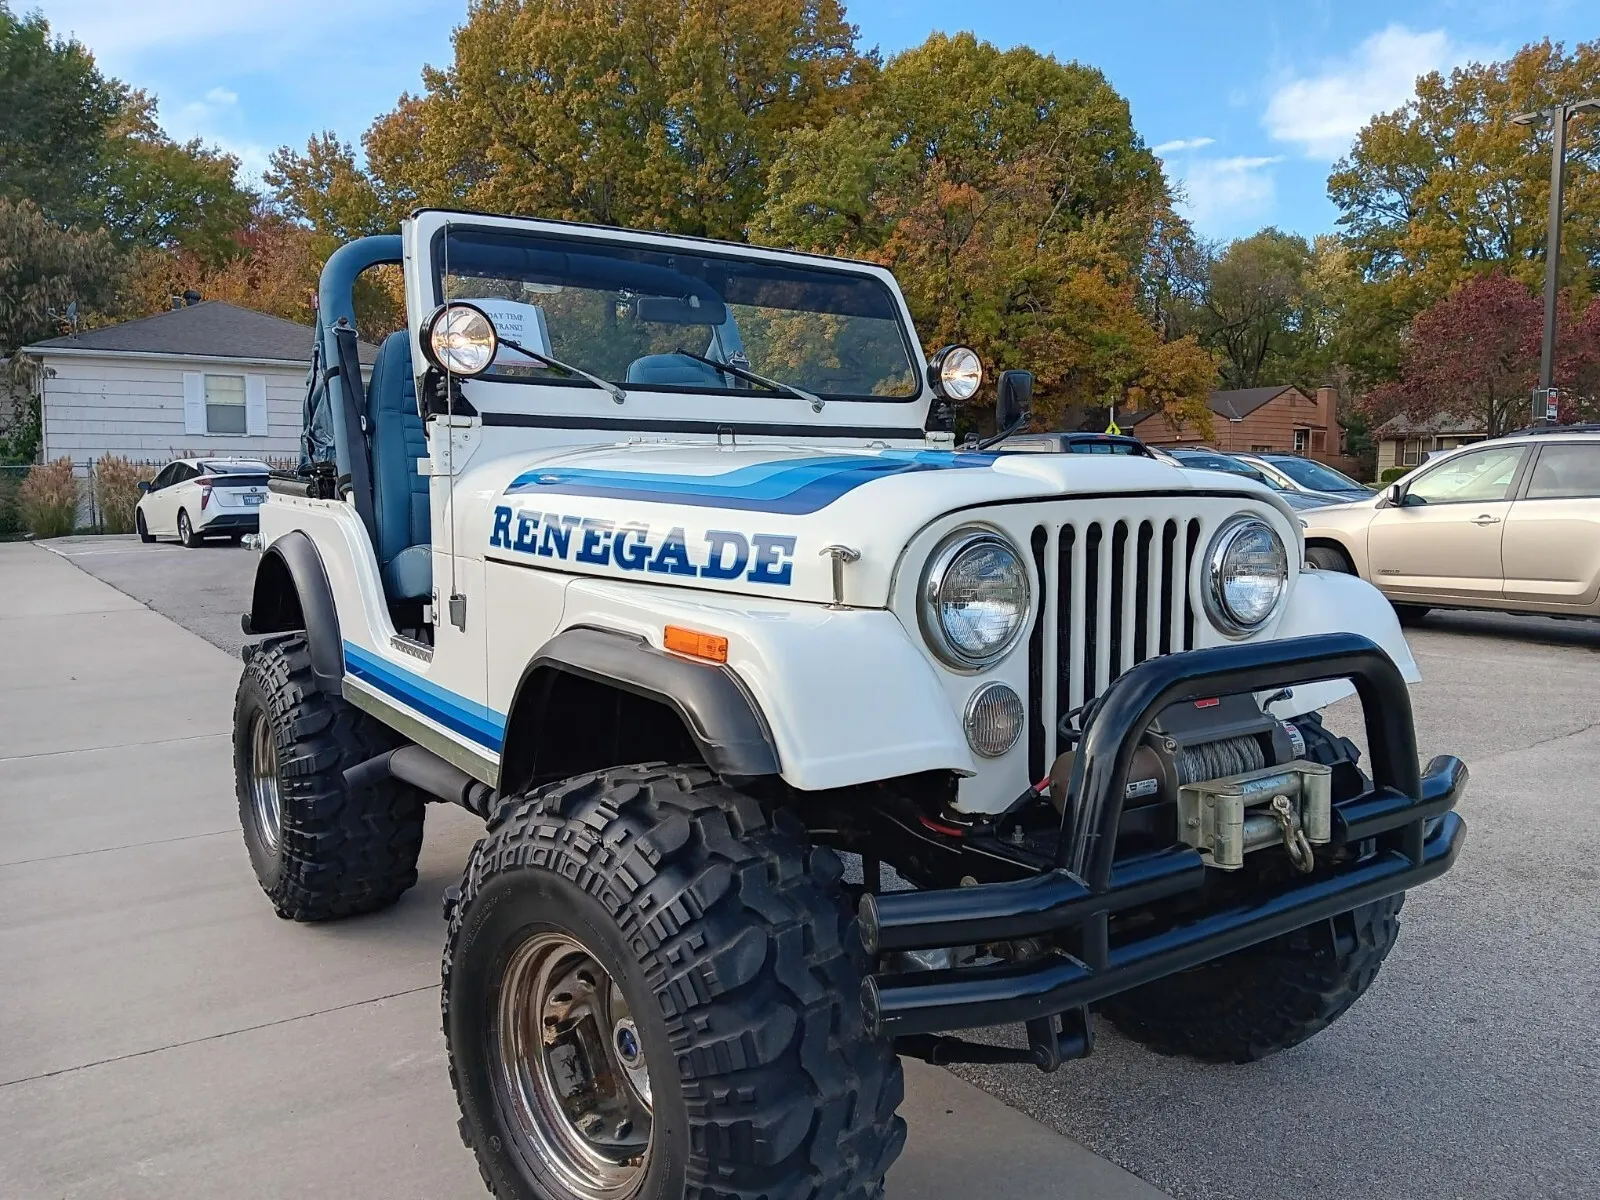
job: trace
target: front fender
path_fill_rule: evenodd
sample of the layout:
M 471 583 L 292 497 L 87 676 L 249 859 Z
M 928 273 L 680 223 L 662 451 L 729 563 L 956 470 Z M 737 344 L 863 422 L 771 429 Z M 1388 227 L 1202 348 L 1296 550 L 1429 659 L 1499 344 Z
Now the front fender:
M 742 597 L 682 596 L 629 583 L 582 579 L 568 587 L 562 625 L 604 627 L 631 634 L 660 650 L 667 623 L 728 638 L 728 666 L 755 700 L 776 744 L 783 779 L 797 789 L 809 791 L 851 786 L 925 771 L 946 770 L 969 775 L 976 770 L 959 722 L 932 667 L 891 612 L 873 609 L 846 609 Z
M 1354 575 L 1316 570 L 1302 570 L 1272 636 L 1276 639 L 1339 632 L 1353 632 L 1371 639 L 1394 661 L 1406 683 L 1416 684 L 1422 677 L 1391 604 L 1375 587 Z M 1270 705 L 1273 715 L 1283 719 L 1316 710 L 1355 693 L 1349 681 L 1332 681 L 1295 687 L 1291 698 Z

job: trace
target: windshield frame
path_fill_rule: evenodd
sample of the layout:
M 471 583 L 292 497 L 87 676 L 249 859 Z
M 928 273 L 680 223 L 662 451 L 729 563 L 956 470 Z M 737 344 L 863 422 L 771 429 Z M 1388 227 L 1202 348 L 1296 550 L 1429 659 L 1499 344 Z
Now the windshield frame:
M 869 282 L 883 290 L 885 300 L 892 312 L 914 386 L 907 396 L 816 391 L 827 402 L 908 405 L 925 403 L 931 398 L 926 359 L 915 334 L 903 296 L 867 264 L 763 247 L 750 247 L 759 254 L 741 253 L 728 243 L 679 235 L 664 235 L 697 243 L 690 254 L 736 262 L 791 263 L 797 268 Z M 467 232 L 534 239 L 555 239 L 583 246 L 640 248 L 657 253 L 671 253 L 671 248 L 658 245 L 647 231 L 617 230 L 611 233 L 577 232 L 594 230 L 592 226 L 574 225 L 572 232 L 560 227 L 564 222 L 539 220 L 539 228 L 464 220 L 440 224 L 429 237 L 430 284 L 435 308 L 444 302 L 444 245 L 449 234 Z M 696 384 L 675 384 L 614 380 L 630 394 L 637 392 L 701 396 L 717 399 L 758 397 L 792 404 L 792 398 L 774 392 L 744 388 L 709 388 Z M 580 379 L 487 375 L 479 377 L 480 382 L 592 390 L 593 385 Z M 772 377 L 779 382 L 799 386 L 778 376 Z

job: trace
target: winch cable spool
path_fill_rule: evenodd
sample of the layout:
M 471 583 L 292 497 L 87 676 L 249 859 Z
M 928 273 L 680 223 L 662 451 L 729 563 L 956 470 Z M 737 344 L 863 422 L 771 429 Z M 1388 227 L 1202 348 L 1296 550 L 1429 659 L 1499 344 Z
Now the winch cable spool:
M 1262 769 L 1268 765 L 1258 737 L 1243 735 L 1182 748 L 1174 758 L 1179 785 L 1218 779 Z

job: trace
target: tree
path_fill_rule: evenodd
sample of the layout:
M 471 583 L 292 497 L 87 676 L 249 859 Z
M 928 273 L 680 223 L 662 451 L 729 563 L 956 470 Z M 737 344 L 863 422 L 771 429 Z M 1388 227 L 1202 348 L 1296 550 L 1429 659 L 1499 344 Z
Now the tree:
M 395 110 L 374 124 L 365 139 L 372 174 L 346 188 L 348 148 L 314 141 L 304 156 L 282 151 L 273 160 L 281 195 L 325 231 L 363 223 L 373 204 L 391 222 L 412 203 L 454 203 L 500 211 L 737 238 L 755 207 L 780 135 L 793 128 L 820 125 L 847 106 L 876 68 L 875 55 L 861 53 L 837 0 L 690 0 L 667 6 L 633 0 L 598 6 L 583 0 L 481 0 L 455 34 L 453 64 L 424 72 L 424 96 L 403 96 Z
M 821 127 L 792 130 L 768 178 L 766 203 L 751 224 L 753 237 L 773 244 L 868 257 L 894 268 L 929 348 L 956 341 L 972 344 L 992 366 L 1027 366 L 1037 373 L 1036 410 L 1043 421 L 1075 423 L 1089 410 L 1161 407 L 1203 425 L 1216 365 L 1190 338 L 1167 344 L 1142 306 L 1142 268 L 1158 232 L 1175 223 L 1159 165 L 1133 131 L 1126 103 L 1098 72 L 1020 48 L 1004 52 L 969 35 L 937 35 L 888 63 L 859 106 Z M 977 424 L 976 404 L 963 423 Z
M 1543 321 L 1542 301 L 1522 283 L 1502 272 L 1470 278 L 1451 294 L 1416 317 L 1411 324 L 1400 366 L 1400 380 L 1373 390 L 1363 406 L 1379 421 L 1401 413 L 1417 423 L 1448 415 L 1478 423 L 1491 438 L 1526 423 L 1530 413 L 1531 390 L 1537 376 Z M 1557 384 L 1591 388 L 1600 382 L 1600 302 L 1595 302 L 1575 321 L 1564 302 L 1559 312 Z M 1592 405 L 1593 391 L 1575 398 Z
M 90 53 L 76 41 L 51 40 L 48 23 L 37 12 L 18 20 L 5 1 L 0 0 L 0 118 L 0 198 L 31 201 L 53 219 L 65 224 L 82 221 L 95 213 L 89 184 L 99 168 L 105 131 L 122 106 L 122 88 L 100 74 Z
M 23 384 L 30 365 L 25 356 L 12 354 L 21 346 L 65 332 L 68 306 L 76 303 L 81 320 L 91 323 L 97 310 L 107 310 L 114 306 L 124 265 L 106 233 L 63 230 L 30 201 L 0 200 L 0 357 L 12 356 L 8 372 L 11 383 Z M 14 414 L 9 427 L 0 431 L 0 456 L 29 461 L 37 454 L 40 431 L 37 399 Z
M 1220 354 L 1224 387 L 1243 388 L 1286 382 L 1290 364 L 1298 357 L 1307 320 L 1307 278 L 1311 271 L 1312 248 L 1299 236 L 1267 228 L 1247 238 L 1239 239 L 1208 259 L 1205 283 L 1193 320 L 1200 342 Z
M 1532 130 L 1509 124 L 1512 115 L 1600 93 L 1600 41 L 1578 44 L 1571 53 L 1547 41 L 1526 46 L 1509 60 L 1425 75 L 1417 81 L 1415 97 L 1398 110 L 1375 117 L 1359 135 L 1350 154 L 1336 164 L 1328 185 L 1361 272 L 1374 289 L 1364 302 L 1365 338 L 1387 343 L 1374 357 L 1393 368 L 1399 359 L 1398 335 L 1408 319 L 1448 293 L 1467 276 L 1497 270 L 1531 285 L 1543 278 L 1549 192 L 1550 143 L 1548 122 Z M 1600 118 L 1580 117 L 1570 122 L 1564 228 L 1563 282 L 1587 296 L 1600 284 Z
M 352 145 L 340 141 L 331 130 L 309 138 L 304 155 L 282 147 L 273 153 L 263 179 L 273 190 L 279 206 L 287 216 L 302 223 L 336 245 L 365 235 L 396 230 L 402 213 L 386 209 L 371 178 L 358 165 Z

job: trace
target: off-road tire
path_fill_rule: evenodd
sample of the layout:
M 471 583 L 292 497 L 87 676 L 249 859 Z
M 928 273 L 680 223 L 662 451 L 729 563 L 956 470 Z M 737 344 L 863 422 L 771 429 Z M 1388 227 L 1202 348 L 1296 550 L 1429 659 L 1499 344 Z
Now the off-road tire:
M 178 541 L 187 548 L 197 548 L 203 544 L 203 537 L 195 532 L 186 510 L 180 509 L 177 522 Z
M 1101 1011 L 1122 1034 L 1159 1053 L 1221 1063 L 1244 1063 L 1260 1059 L 1303 1042 L 1342 1016 L 1371 985 L 1398 934 L 1402 893 L 1149 984 L 1106 1001 Z M 1332 767 L 1334 799 L 1338 801 L 1359 793 L 1368 785 L 1358 766 L 1359 752 L 1354 743 L 1327 730 L 1316 713 L 1295 719 L 1306 742 L 1305 758 Z
M 135 519 L 136 532 L 141 542 L 147 544 L 155 542 L 156 538 L 149 533 L 146 521 L 141 511 L 136 510 Z
M 445 897 L 449 926 L 442 968 L 442 1011 L 452 1081 L 463 1113 L 459 1127 L 490 1192 L 501 1200 L 566 1196 L 531 1167 L 525 1136 L 514 1134 L 495 1082 L 495 1008 L 508 958 L 534 932 L 556 930 L 582 942 L 621 987 L 638 1022 L 655 1096 L 652 1153 L 632 1195 L 673 1200 L 681 1196 L 868 1200 L 881 1194 L 883 1176 L 904 1144 L 902 1071 L 889 1043 L 866 1036 L 859 999 L 864 959 L 854 918 L 839 886 L 842 866 L 831 850 L 810 848 L 799 824 L 722 785 L 705 769 L 650 765 L 615 769 L 545 786 L 501 803 L 469 859 L 462 885 Z
M 394 779 L 353 791 L 344 786 L 343 770 L 402 744 L 397 734 L 340 698 L 317 689 L 304 634 L 288 634 L 264 640 L 247 661 L 237 691 L 234 718 L 234 757 L 241 826 L 257 878 L 280 917 L 301 921 L 329 920 L 391 906 L 417 880 L 416 865 L 423 837 L 425 798 L 419 791 Z M 275 849 L 264 836 L 253 805 L 250 786 L 251 734 L 256 713 L 265 712 L 273 735 L 278 768 L 281 832 Z

